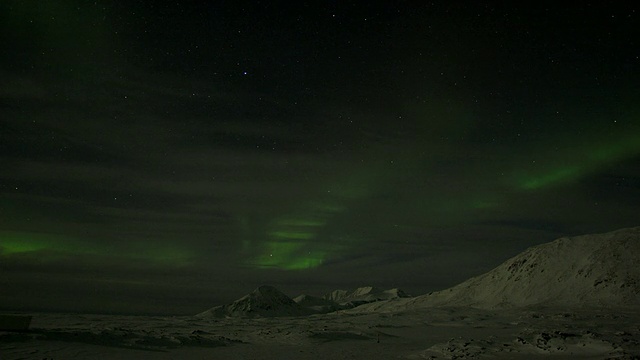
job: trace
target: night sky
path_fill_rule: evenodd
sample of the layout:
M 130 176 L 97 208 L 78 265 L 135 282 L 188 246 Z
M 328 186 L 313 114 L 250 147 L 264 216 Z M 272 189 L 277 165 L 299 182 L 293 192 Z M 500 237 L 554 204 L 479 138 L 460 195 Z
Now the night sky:
M 191 314 L 236 299 L 263 283 L 272 285 L 292 296 L 360 286 L 399 287 L 415 295 L 442 289 L 486 271 L 528 247 L 558 238 L 640 225 L 640 13 L 634 6 L 588 4 L 486 5 L 475 2 L 377 2 L 94 1 L 7 1 L 0 5 L 0 310 Z

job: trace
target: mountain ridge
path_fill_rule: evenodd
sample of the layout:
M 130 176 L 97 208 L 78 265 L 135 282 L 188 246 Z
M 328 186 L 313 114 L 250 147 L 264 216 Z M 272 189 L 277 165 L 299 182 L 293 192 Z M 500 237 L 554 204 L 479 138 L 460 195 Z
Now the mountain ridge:
M 396 288 L 387 290 L 381 290 L 372 286 L 361 287 L 349 292 L 345 290 L 336 290 L 320 297 L 304 294 L 300 295 L 293 299 L 289 297 L 271 285 L 261 285 L 250 293 L 228 304 L 213 307 L 194 316 L 203 318 L 240 317 L 271 317 L 302 316 L 328 313 L 353 308 L 367 303 L 407 296 L 402 290 Z

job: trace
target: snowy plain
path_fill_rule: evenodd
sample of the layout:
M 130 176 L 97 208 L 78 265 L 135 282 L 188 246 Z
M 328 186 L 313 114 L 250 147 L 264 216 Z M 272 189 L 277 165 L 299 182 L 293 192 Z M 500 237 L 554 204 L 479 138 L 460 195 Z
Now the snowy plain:
M 3 333 L 0 337 L 0 354 L 2 359 L 302 359 L 440 359 L 473 358 L 532 359 L 540 358 L 631 359 L 640 356 L 640 315 L 636 312 L 609 312 L 601 310 L 566 311 L 549 309 L 504 311 L 439 307 L 388 313 L 365 312 L 353 314 L 347 311 L 306 317 L 244 318 L 207 320 L 190 317 L 161 317 L 37 314 L 29 333 Z

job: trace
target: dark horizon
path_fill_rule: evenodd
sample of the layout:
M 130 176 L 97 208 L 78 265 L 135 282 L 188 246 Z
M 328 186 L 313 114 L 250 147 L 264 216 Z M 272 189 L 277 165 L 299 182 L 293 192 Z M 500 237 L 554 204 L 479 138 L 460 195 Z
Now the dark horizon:
M 0 3 L 0 38 L 5 50 L 0 60 L 0 265 L 0 310 L 189 314 L 235 300 L 260 285 L 269 284 L 292 296 L 367 286 L 402 289 L 414 296 L 446 288 L 489 270 L 527 248 L 562 237 L 605 232 L 639 225 L 640 201 L 640 54 L 637 42 L 638 14 L 635 4 L 507 5 L 430 3 L 422 5 L 328 2 L 322 4 L 156 2 L 59 1 L 55 4 L 11 0 Z

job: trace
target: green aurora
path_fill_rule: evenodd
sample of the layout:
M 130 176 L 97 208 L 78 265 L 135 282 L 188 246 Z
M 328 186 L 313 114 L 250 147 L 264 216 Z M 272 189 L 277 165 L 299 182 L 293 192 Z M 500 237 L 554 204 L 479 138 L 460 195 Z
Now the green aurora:
M 579 147 L 575 147 L 564 153 L 558 154 L 543 165 L 541 170 L 533 169 L 526 171 L 519 171 L 515 183 L 516 189 L 529 191 L 542 189 L 562 184 L 571 183 L 591 174 L 597 173 L 607 166 L 638 155 L 640 151 L 640 136 L 638 132 L 630 132 L 629 134 L 616 136 L 607 143 L 594 146 L 590 145 Z
M 264 230 L 265 241 L 258 245 L 260 251 L 258 255 L 249 257 L 245 264 L 259 268 L 273 268 L 283 270 L 299 270 L 315 268 L 321 265 L 328 259 L 345 253 L 357 243 L 352 236 L 345 234 L 336 234 L 328 231 L 328 227 L 342 215 L 348 214 L 349 207 L 373 194 L 384 182 L 381 169 L 382 164 L 378 162 L 370 166 L 356 169 L 341 179 L 336 179 L 322 187 L 317 194 L 318 200 L 309 201 L 294 212 L 281 215 L 270 220 Z M 245 241 L 245 248 L 249 245 Z
M 249 231 L 252 226 L 246 219 L 241 221 L 242 242 L 245 265 L 264 269 L 301 270 L 317 268 L 331 259 L 344 255 L 364 241 L 357 234 L 339 233 L 334 226 L 342 218 L 348 217 L 351 210 L 359 203 L 366 200 L 402 176 L 391 171 L 379 162 L 369 166 L 362 166 L 351 173 L 343 174 L 341 180 L 338 176 L 324 186 L 319 186 L 314 200 L 308 200 L 293 210 L 273 217 L 263 225 Z M 612 136 L 608 143 L 602 141 L 596 146 L 566 146 L 564 150 L 545 154 L 534 165 L 517 167 L 512 171 L 509 182 L 483 179 L 480 174 L 470 173 L 464 175 L 478 180 L 476 186 L 468 189 L 430 195 L 431 200 L 422 207 L 425 216 L 439 215 L 439 220 L 456 219 L 472 216 L 476 213 L 509 206 L 513 194 L 539 192 L 555 187 L 576 182 L 587 176 L 597 173 L 608 166 L 640 154 L 640 137 L 629 131 L 627 136 Z M 182 266 L 190 264 L 194 256 L 193 252 L 168 240 L 150 247 L 143 243 L 122 244 L 107 246 L 101 242 L 41 232 L 15 231 L 0 232 L 0 256 L 7 257 L 36 254 L 44 261 L 53 261 L 76 256 L 87 256 L 91 257 L 112 256 L 161 265 Z M 407 158 L 404 163 L 412 163 L 416 160 Z M 403 167 L 409 170 L 414 164 Z M 487 189 L 500 189 L 493 192 Z
M 356 175 L 347 176 L 343 185 L 336 180 L 324 196 L 327 200 L 320 202 L 310 202 L 294 214 L 288 214 L 273 218 L 264 231 L 266 240 L 259 247 L 263 250 L 256 256 L 251 257 L 246 263 L 257 268 L 274 268 L 284 270 L 303 270 L 320 266 L 327 260 L 344 253 L 362 243 L 352 236 L 334 240 L 338 236 L 326 230 L 337 217 L 348 214 L 351 205 L 366 199 L 385 186 L 384 181 L 393 182 L 403 175 L 394 174 L 380 166 L 359 170 Z M 442 219 L 473 217 L 477 213 L 509 206 L 513 197 L 520 193 L 541 192 L 554 187 L 579 181 L 585 177 L 597 173 L 608 166 L 640 154 L 640 137 L 632 133 L 629 135 L 611 136 L 609 142 L 601 141 L 598 145 L 566 146 L 564 150 L 545 154 L 532 166 L 515 166 L 509 178 L 514 180 L 505 184 L 500 180 L 483 180 L 481 174 L 465 174 L 470 178 L 478 178 L 476 186 L 469 189 L 460 189 L 454 194 L 431 194 L 432 201 L 424 206 L 425 214 L 441 213 Z M 405 158 L 406 164 L 416 160 Z M 487 191 L 496 188 L 502 190 L 496 191 Z

